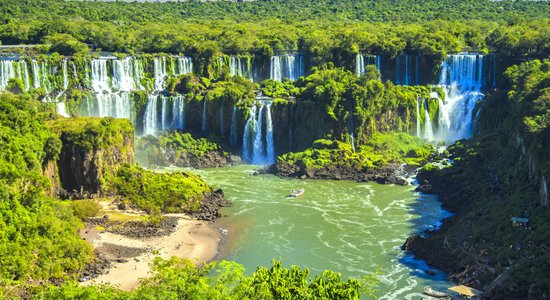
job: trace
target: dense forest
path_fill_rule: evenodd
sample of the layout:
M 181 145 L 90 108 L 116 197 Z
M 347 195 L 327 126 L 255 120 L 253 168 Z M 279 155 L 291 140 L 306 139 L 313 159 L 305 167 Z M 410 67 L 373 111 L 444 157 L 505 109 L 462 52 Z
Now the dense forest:
M 363 295 L 376 299 L 380 279 L 373 273 L 360 279 L 349 279 L 329 270 L 316 275 L 307 268 L 285 267 L 278 261 L 245 274 L 242 266 L 232 262 L 214 262 L 196 269 L 193 262 L 181 259 L 155 260 L 152 277 L 142 280 L 140 287 L 128 293 L 109 286 L 81 286 L 76 282 L 98 256 L 78 232 L 101 211 L 94 198 L 116 199 L 119 207 L 143 211 L 145 226 L 157 226 L 167 213 L 183 213 L 209 221 L 221 216 L 219 207 L 227 205 L 223 192 L 190 171 L 167 173 L 143 169 L 168 166 L 221 167 L 242 161 L 272 166 L 261 171 L 284 177 L 351 180 L 406 184 L 395 172 L 418 172 L 419 190 L 440 194 L 444 207 L 455 214 L 433 236 L 412 237 L 407 249 L 449 274 L 453 281 L 485 289 L 489 298 L 543 299 L 550 294 L 548 279 L 548 208 L 550 97 L 550 5 L 543 1 L 365 1 L 308 1 L 282 0 L 145 3 L 47 0 L 0 0 L 0 41 L 3 46 L 28 45 L 0 50 L 0 298 L 143 299 L 188 297 L 194 299 L 358 299 Z M 470 127 L 454 139 L 441 139 L 452 101 L 459 98 L 466 110 L 458 118 Z M 534 226 L 520 232 L 509 226 L 510 216 L 529 216 Z M 502 289 L 494 289 L 493 281 L 503 273 Z M 455 143 L 444 151 L 438 146 Z

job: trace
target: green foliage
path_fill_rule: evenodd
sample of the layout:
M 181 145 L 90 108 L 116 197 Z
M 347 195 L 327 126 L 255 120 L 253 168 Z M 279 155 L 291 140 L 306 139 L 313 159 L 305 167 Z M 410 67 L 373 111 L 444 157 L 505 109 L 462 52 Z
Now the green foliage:
M 74 200 L 76 201 L 71 201 L 69 205 L 72 210 L 74 215 L 79 218 L 84 219 L 97 216 L 98 214 L 101 210 L 101 205 L 95 201 L 93 200 Z
M 77 118 L 61 118 L 49 121 L 45 124 L 60 136 L 63 135 L 63 140 L 88 150 L 104 149 L 111 146 L 118 146 L 123 145 L 126 139 L 133 139 L 133 125 L 127 120 L 123 119 L 105 118 L 81 117 Z
M 192 212 L 198 210 L 202 202 L 203 198 L 211 192 L 211 188 L 198 176 L 188 172 L 172 173 L 168 174 L 149 171 L 130 165 L 124 165 L 117 170 L 114 180 L 108 183 L 112 191 L 124 197 L 126 201 L 139 208 L 149 213 L 166 212 Z
M 41 279 L 68 278 L 70 274 L 82 269 L 92 256 L 91 247 L 79 238 L 77 231 L 83 225 L 73 214 L 70 208 L 46 196 L 44 191 L 50 183 L 42 174 L 42 166 L 51 160 L 56 158 L 60 149 L 59 139 L 43 123 L 44 114 L 42 105 L 36 100 L 4 93 L 0 95 L 0 246 L 0 279 L 22 281 L 30 278 Z
M 358 78 L 351 72 L 329 65 L 320 69 L 314 69 L 312 74 L 295 82 L 300 90 L 297 96 L 298 101 L 313 101 L 317 107 L 323 108 L 332 129 L 331 134 L 336 137 L 342 137 L 341 140 L 347 140 L 342 136 L 348 136 L 352 130 L 358 144 L 364 144 L 374 133 L 392 131 L 411 132 L 416 123 L 415 108 L 418 99 L 430 99 L 431 87 L 419 86 L 397 86 L 388 81 L 384 83 L 376 79 L 372 80 L 365 76 Z M 429 100 L 430 114 L 436 115 L 438 111 L 438 100 Z
M 77 54 L 83 55 L 88 54 L 89 50 L 88 46 L 84 43 L 80 42 L 69 34 L 53 34 L 53 35 L 45 37 L 46 44 L 51 44 L 50 49 L 51 52 L 56 52 L 62 55 L 79 55 Z
M 243 276 L 244 267 L 236 263 L 225 261 L 211 263 L 200 268 L 196 268 L 192 261 L 174 257 L 168 260 L 155 259 L 153 267 L 155 273 L 152 277 L 143 279 L 139 288 L 130 292 L 123 292 L 107 286 L 81 286 L 74 283 L 66 283 L 60 286 L 38 287 L 31 290 L 33 299 L 159 299 L 287 299 L 360 299 L 361 293 L 371 298 L 376 298 L 374 293 L 379 281 L 375 276 L 366 276 L 360 280 L 353 279 L 343 280 L 340 274 L 327 270 L 311 279 L 309 269 L 295 266 L 288 268 L 283 267 L 281 262 L 274 260 L 272 268 L 260 267 L 250 276 Z
M 417 138 L 404 133 L 385 133 L 387 134 L 376 133 L 364 145 L 360 146 L 354 152 L 350 144 L 338 141 L 321 139 L 314 142 L 311 148 L 306 149 L 303 152 L 287 153 L 277 159 L 290 164 L 294 164 L 305 170 L 309 170 L 326 168 L 335 169 L 350 169 L 362 172 L 383 168 L 390 163 L 407 163 L 413 165 L 419 165 L 425 162 L 433 151 L 433 147 Z
M 0 24 L 0 41 L 4 44 L 33 44 L 51 40 L 52 50 L 64 54 L 86 52 L 86 44 L 94 44 L 101 50 L 122 53 L 184 53 L 193 57 L 195 72 L 209 78 L 218 78 L 220 74 L 218 58 L 223 57 L 222 53 L 264 59 L 279 51 L 300 50 L 307 55 L 312 66 L 320 66 L 331 61 L 340 66 L 350 65 L 357 53 L 383 54 L 392 57 L 405 52 L 422 55 L 438 63 L 448 54 L 461 51 L 496 52 L 507 58 L 544 57 L 548 52 L 548 23 L 549 7 L 540 1 L 457 1 L 449 3 L 433 0 L 426 0 L 420 3 L 406 1 L 398 2 L 387 0 L 374 2 L 345 0 L 334 2 L 292 2 L 280 0 L 260 1 L 217 1 L 176 3 L 123 3 L 95 1 L 28 0 L 23 9 L 20 3 L 6 0 L 0 8 L 0 15 L 7 19 Z
M 197 160 L 214 151 L 220 151 L 220 147 L 216 143 L 210 142 L 204 138 L 194 139 L 190 133 L 186 133 L 177 131 L 165 131 L 159 137 L 151 136 L 147 136 L 140 138 L 136 141 L 136 151 L 138 160 L 147 164 L 166 166 L 174 163 L 182 157 L 190 158 L 193 160 Z

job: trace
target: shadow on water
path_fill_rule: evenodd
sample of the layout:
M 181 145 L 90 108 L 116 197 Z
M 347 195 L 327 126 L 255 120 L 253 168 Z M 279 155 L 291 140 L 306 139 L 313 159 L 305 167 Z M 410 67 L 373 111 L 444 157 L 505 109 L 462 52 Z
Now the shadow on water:
M 442 224 L 442 220 L 451 216 L 453 214 L 443 209 L 439 200 L 439 196 L 434 194 L 427 194 L 419 192 L 414 192 L 415 201 L 407 205 L 411 214 L 418 217 L 409 220 L 411 231 L 410 235 L 417 234 L 423 237 L 429 236 L 431 232 L 438 230 Z M 444 286 L 448 283 L 446 273 L 439 270 L 428 265 L 424 260 L 415 258 L 413 253 L 404 251 L 398 261 L 411 269 L 410 274 L 427 280 L 439 282 Z

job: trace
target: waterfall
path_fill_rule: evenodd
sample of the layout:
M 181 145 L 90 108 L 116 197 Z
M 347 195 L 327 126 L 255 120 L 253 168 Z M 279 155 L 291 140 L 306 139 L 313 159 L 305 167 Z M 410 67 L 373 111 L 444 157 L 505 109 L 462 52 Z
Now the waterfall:
M 144 129 L 143 131 L 145 135 L 154 135 L 158 132 L 157 127 L 157 120 L 158 116 L 157 111 L 157 104 L 158 96 L 154 94 L 149 96 L 149 99 L 147 103 L 143 122 L 144 124 Z
M 172 127 L 173 129 L 177 129 L 184 130 L 185 128 L 185 122 L 184 103 L 184 99 L 183 95 L 179 95 L 175 97 L 174 97 L 173 101 L 172 116 Z
M 67 59 L 54 64 L 49 60 L 44 61 L 23 59 L 0 60 L 0 91 L 7 89 L 9 80 L 16 79 L 22 83 L 25 90 L 42 88 L 46 94 L 43 101 L 48 102 L 55 102 L 58 113 L 68 115 L 66 105 L 59 102 L 64 101 L 63 97 L 72 86 L 77 86 L 89 89 L 92 94 L 83 99 L 79 110 L 81 115 L 134 119 L 132 92 L 148 88 L 153 90 L 148 102 L 149 107 L 148 116 L 143 118 L 149 122 L 145 127 L 149 128 L 149 133 L 176 128 L 184 128 L 184 99 L 179 96 L 168 97 L 158 96 L 163 94 L 166 84 L 167 77 L 180 75 L 192 72 L 193 66 L 191 58 L 175 56 L 164 56 L 150 59 L 145 59 L 133 57 L 118 58 L 114 57 L 102 57 L 83 60 L 81 64 Z M 239 66 L 244 71 L 248 65 L 243 58 Z M 152 115 L 158 115 L 158 124 L 151 123 Z M 145 86 L 146 78 L 153 86 Z
M 116 59 L 112 60 L 113 62 L 113 80 L 112 85 L 114 90 L 125 91 L 131 91 L 137 89 L 136 85 L 136 81 L 140 82 L 141 78 L 139 73 L 134 71 L 134 65 L 133 60 L 129 58 L 126 58 L 121 60 Z
M 192 61 L 190 57 L 178 57 L 177 59 L 177 63 L 178 69 L 176 74 L 174 75 L 182 75 L 190 73 L 193 71 L 193 66 Z
M 416 102 L 416 135 L 417 137 L 421 137 L 421 124 L 420 113 L 419 104 L 419 100 L 417 97 Z
M 245 125 L 243 136 L 243 158 L 248 161 L 254 164 L 273 164 L 276 160 L 274 146 L 273 127 L 271 113 L 271 102 L 262 100 L 260 101 L 257 100 L 257 104 L 250 109 L 250 114 Z M 265 121 L 265 136 L 263 125 Z
M 357 76 L 360 76 L 364 74 L 366 70 L 366 66 L 371 65 L 375 65 L 380 72 L 380 56 L 368 54 L 362 55 L 364 54 L 357 54 L 356 57 L 356 72 Z
M 67 112 L 65 103 L 59 100 L 67 90 L 69 85 L 68 74 L 67 64 L 67 60 L 63 60 L 62 67 L 62 91 L 57 95 L 55 100 L 56 102 L 56 112 L 60 115 L 64 117 L 69 117 L 69 115 Z
M 9 80 L 16 77 L 15 66 L 14 62 L 12 61 L 0 61 L 0 91 L 3 91 L 7 88 Z
M 454 55 L 448 55 L 446 59 L 442 64 L 442 69 L 439 82 L 445 93 L 445 102 L 440 100 L 440 106 L 438 139 L 448 142 L 453 142 L 459 139 L 470 137 L 473 133 L 472 122 L 472 113 L 475 107 L 476 102 L 484 96 L 481 92 L 484 80 L 483 67 L 484 56 L 475 54 L 458 54 Z
M 158 58 L 154 58 L 153 62 L 154 72 L 154 90 L 159 91 L 164 90 L 165 82 L 165 76 L 167 75 L 166 70 L 166 58 L 164 57 L 156 57 Z
M 69 84 L 68 73 L 67 60 L 63 60 L 62 68 L 62 72 L 63 84 L 62 82 L 63 87 L 63 91 L 66 91 L 68 88 Z
M 240 76 L 252 80 L 252 75 L 250 59 L 249 57 L 245 57 L 230 56 L 225 59 L 222 57 L 219 58 L 220 64 L 221 67 L 226 66 L 228 67 L 231 76 Z
M 363 55 L 359 54 L 357 54 L 356 57 L 356 72 L 357 76 L 359 76 L 365 73 L 365 68 L 364 59 Z
M 91 60 L 91 86 L 94 92 L 99 93 L 107 92 L 111 91 L 109 77 L 107 71 L 107 59 L 101 59 L 95 59 Z
M 271 113 L 271 103 L 269 103 L 266 107 L 266 152 L 267 154 L 265 162 L 268 164 L 272 164 L 275 163 L 274 139 L 273 136 L 273 127 Z
M 237 143 L 237 125 L 236 123 L 237 107 L 233 107 L 232 115 L 231 119 L 230 136 L 230 144 L 232 145 L 236 145 Z
M 23 84 L 24 90 L 27 91 L 30 89 L 30 83 L 27 62 L 24 60 L 17 61 L 13 60 L 2 60 L 0 63 L 0 91 L 6 90 L 10 79 L 16 79 L 20 80 Z
M 396 66 L 395 71 L 395 84 L 402 85 L 413 85 L 411 84 L 419 85 L 419 57 L 416 55 L 401 54 L 395 58 L 395 62 Z
M 64 117 L 69 117 L 69 115 L 66 110 L 66 106 L 65 103 L 60 101 L 56 103 L 56 113 Z
M 204 135 L 205 134 L 206 136 L 207 130 L 207 103 L 206 97 L 203 101 L 202 119 L 202 125 L 201 127 Z
M 425 113 L 425 127 L 424 138 L 430 141 L 434 140 L 433 127 L 433 125 L 427 107 L 426 107 L 424 111 Z
M 270 78 L 274 80 L 281 81 L 285 78 L 287 78 L 291 80 L 295 80 L 304 75 L 304 71 L 303 56 L 299 54 L 287 54 L 285 55 L 271 56 L 270 71 Z
M 169 113 L 168 108 L 168 97 L 164 96 L 161 96 L 162 101 L 161 106 L 161 126 L 162 130 L 169 130 L 170 128 L 170 124 L 168 120 L 169 119 L 168 114 Z
M 263 134 L 262 129 L 263 117 L 263 113 L 265 105 L 262 102 L 261 104 L 257 118 L 254 123 L 254 128 L 253 132 L 254 136 L 253 143 L 253 153 L 252 164 L 260 164 L 264 161 L 263 156 L 264 149 L 263 144 Z
M 251 160 L 250 141 L 250 135 L 251 127 L 254 126 L 254 123 L 256 115 L 256 106 L 253 106 L 249 111 L 249 116 L 246 122 L 244 127 L 243 140 L 243 145 L 242 149 L 243 153 L 243 159 L 247 160 Z

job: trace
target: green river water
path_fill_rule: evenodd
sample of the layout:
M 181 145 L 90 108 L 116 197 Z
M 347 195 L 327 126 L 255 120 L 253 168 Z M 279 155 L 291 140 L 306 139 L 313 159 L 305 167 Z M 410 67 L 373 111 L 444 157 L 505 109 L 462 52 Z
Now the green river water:
M 443 291 L 452 284 L 445 280 L 445 275 L 437 270 L 434 277 L 423 272 L 428 268 L 425 264 L 402 252 L 399 248 L 411 233 L 423 231 L 437 225 L 448 213 L 442 210 L 437 197 L 415 192 L 413 186 L 382 185 L 375 183 L 359 183 L 347 181 L 284 179 L 271 175 L 251 176 L 257 166 L 242 165 L 215 169 L 193 170 L 210 184 L 223 189 L 226 197 L 233 202 L 231 207 L 222 209 L 225 216 L 217 220 L 215 225 L 223 231 L 225 236 L 219 258 L 235 261 L 244 265 L 250 274 L 259 266 L 270 266 L 273 258 L 280 259 L 285 266 L 296 265 L 310 268 L 313 274 L 319 274 L 322 270 L 330 269 L 341 273 L 344 278 L 353 277 L 358 278 L 365 274 L 377 271 L 382 272 L 378 295 L 383 299 L 419 299 L 424 287 L 428 285 Z M 292 188 L 297 189 L 305 188 L 305 194 L 297 198 L 286 197 Z

